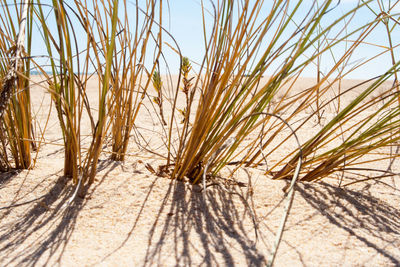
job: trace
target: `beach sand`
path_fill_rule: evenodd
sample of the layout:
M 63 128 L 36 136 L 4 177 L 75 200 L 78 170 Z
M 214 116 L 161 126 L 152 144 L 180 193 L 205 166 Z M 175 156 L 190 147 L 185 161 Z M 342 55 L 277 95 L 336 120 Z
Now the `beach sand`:
M 33 169 L 0 174 L 0 266 L 227 266 L 264 266 L 273 248 L 277 231 L 283 215 L 286 196 L 283 189 L 289 182 L 273 180 L 260 169 L 240 169 L 233 177 L 246 185 L 226 188 L 222 185 L 209 187 L 205 196 L 199 186 L 175 181 L 152 174 L 144 165 L 149 164 L 155 169 L 166 162 L 164 158 L 143 150 L 133 138 L 125 162 L 110 161 L 108 152 L 101 155 L 95 183 L 91 186 L 85 199 L 76 198 L 68 208 L 62 208 L 73 193 L 74 187 L 70 179 L 63 177 L 64 154 L 58 121 L 54 108 L 49 116 L 49 94 L 38 84 L 32 87 L 34 113 L 37 124 L 36 131 L 45 130 L 44 138 Z M 400 183 L 397 176 L 355 184 L 342 189 L 338 187 L 339 181 L 333 177 L 314 183 L 299 183 L 296 188 L 294 200 L 275 262 L 275 266 L 400 266 Z M 149 139 L 149 146 L 164 156 L 166 151 L 162 143 L 163 138 L 155 133 L 162 132 L 160 123 L 144 108 L 136 123 L 138 130 Z M 88 94 L 95 110 L 98 88 L 96 80 L 92 80 L 88 89 Z M 302 133 L 301 140 L 307 138 L 315 122 L 311 122 Z M 303 90 L 311 84 L 309 79 L 303 79 L 296 90 Z M 87 118 L 83 118 L 83 135 L 89 134 L 90 129 Z M 343 105 L 354 99 L 355 92 L 342 97 Z M 349 88 L 358 81 L 343 81 L 342 88 Z M 278 158 L 289 152 L 284 147 L 274 155 Z M 370 168 L 382 168 L 382 162 L 370 163 Z M 226 168 L 220 175 L 227 178 L 230 169 Z M 89 138 L 83 138 L 83 149 L 87 147 Z M 110 151 L 110 139 L 103 150 Z M 333 111 L 327 109 L 325 115 L 327 119 Z M 399 172 L 398 161 L 394 170 Z

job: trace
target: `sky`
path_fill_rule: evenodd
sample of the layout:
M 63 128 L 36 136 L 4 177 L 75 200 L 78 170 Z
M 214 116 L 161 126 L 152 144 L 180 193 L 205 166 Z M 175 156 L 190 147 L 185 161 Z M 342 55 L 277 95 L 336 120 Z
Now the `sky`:
M 195 62 L 201 62 L 204 51 L 201 20 L 201 8 L 199 0 L 175 0 L 170 2 L 170 20 L 166 20 L 165 24 L 180 46 L 183 54 Z M 353 71 L 348 78 L 366 79 L 380 74 L 390 68 L 391 60 L 390 54 L 386 53 L 363 67 Z M 381 48 L 367 44 L 369 45 L 361 45 L 355 53 L 349 63 L 353 65 L 385 50 Z M 358 1 L 354 0 L 342 0 L 332 13 L 327 15 L 327 22 L 332 22 L 349 10 L 357 5 Z M 375 31 L 365 41 L 376 45 L 387 46 L 388 42 L 387 34 L 384 25 L 380 22 Z M 354 29 L 369 21 L 373 20 L 376 16 L 369 8 L 361 8 L 348 27 Z M 326 56 L 321 62 L 321 70 L 326 72 L 329 71 L 334 62 L 331 56 Z M 313 3 L 313 0 L 306 0 L 299 13 L 299 18 L 305 15 Z M 400 44 L 400 33 L 397 27 L 392 35 L 394 44 Z M 314 77 L 317 70 L 311 67 L 304 72 L 303 76 Z M 337 56 L 344 53 L 344 46 L 339 46 L 334 51 Z M 370 5 L 375 10 L 379 13 L 379 7 L 378 2 L 374 0 Z M 392 10 L 392 14 L 399 14 L 400 8 L 400 2 Z M 384 4 L 393 6 L 394 1 L 384 0 Z M 399 48 L 396 53 L 400 56 Z M 211 15 L 207 18 L 212 21 Z M 334 6 L 338 1 L 334 1 Z
M 182 52 L 182 54 L 190 59 L 195 70 L 202 60 L 205 52 L 204 45 L 204 38 L 203 34 L 201 0 L 169 0 L 168 4 L 164 0 L 164 14 L 163 25 L 168 32 L 173 36 Z M 359 49 L 353 54 L 348 67 L 350 67 L 385 50 L 383 47 L 388 45 L 388 37 L 383 23 L 379 23 L 375 30 L 366 40 L 369 44 L 360 45 Z M 348 78 L 367 79 L 383 73 L 390 67 L 391 61 L 391 56 L 387 53 L 363 67 L 352 72 Z M 326 20 L 322 22 L 322 26 L 327 25 L 335 20 L 342 15 L 348 10 L 356 6 L 359 1 L 353 0 L 343 0 L 339 1 L 333 1 L 335 9 L 326 15 Z M 39 57 L 46 54 L 46 50 L 41 40 L 40 27 L 36 26 L 34 30 L 34 44 L 32 50 L 32 55 L 38 57 L 37 61 L 44 65 L 49 64 L 49 59 Z M 349 31 L 358 27 L 369 21 L 373 20 L 377 16 L 368 8 L 361 8 L 347 27 Z M 321 58 L 321 71 L 327 73 L 335 63 L 335 57 L 345 52 L 345 44 L 338 46 L 332 50 L 332 53 L 327 53 L 325 57 Z M 163 49 L 171 73 L 176 74 L 179 70 L 179 58 L 175 52 L 169 48 L 167 44 L 164 44 Z M 300 10 L 291 27 L 295 27 L 296 19 L 299 20 L 308 13 L 310 8 L 317 5 L 311 0 L 305 0 Z M 378 1 L 382 3 L 386 9 L 397 1 L 383 0 L 373 0 L 370 7 L 379 14 L 379 8 Z M 212 28 L 213 19 L 212 12 L 206 12 L 206 27 L 208 31 Z M 315 66 L 311 66 L 303 72 L 303 76 L 314 77 L 317 71 Z M 392 36 L 394 44 L 400 44 L 400 39 L 399 26 L 394 29 Z M 265 0 L 266 6 L 261 13 L 261 18 L 268 15 L 271 0 Z M 128 1 L 128 14 L 135 14 L 135 1 Z M 400 10 L 400 3 L 391 10 L 391 14 L 399 14 Z M 164 33 L 164 43 L 173 44 L 173 40 Z M 212 10 L 209 0 L 203 2 L 208 11 Z M 277 66 L 282 62 L 276 62 L 269 71 L 272 73 Z M 49 28 L 55 30 L 55 24 L 50 22 L 51 18 L 49 18 Z M 161 72 L 166 73 L 165 65 L 162 64 Z M 149 56 L 147 64 L 151 65 L 152 56 Z M 139 6 L 143 6 L 145 0 L 139 0 Z M 291 7 L 298 1 L 291 1 Z M 84 34 L 77 29 L 77 35 Z M 219 0 L 211 0 L 217 5 Z M 394 51 L 400 56 L 398 49 Z M 85 42 L 80 47 L 86 47 Z M 309 55 L 304 54 L 304 59 Z M 51 1 L 47 1 L 50 6 Z M 342 23 L 339 27 L 344 27 Z M 267 45 L 267 39 L 264 44 Z M 316 1 L 320 3 L 323 1 Z

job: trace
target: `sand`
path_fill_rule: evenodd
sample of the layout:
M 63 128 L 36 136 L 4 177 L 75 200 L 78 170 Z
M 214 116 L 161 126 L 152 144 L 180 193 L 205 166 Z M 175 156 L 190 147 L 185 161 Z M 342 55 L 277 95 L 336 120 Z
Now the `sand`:
M 284 210 L 286 195 L 282 189 L 288 184 L 284 181 L 273 181 L 259 169 L 240 169 L 233 177 L 247 186 L 225 186 L 223 182 L 216 186 L 210 186 L 204 196 L 199 186 L 155 176 L 144 165 L 149 164 L 155 168 L 165 163 L 165 159 L 145 151 L 132 141 L 126 161 L 122 163 L 109 160 L 109 154 L 102 155 L 96 180 L 85 199 L 77 198 L 68 208 L 62 208 L 73 193 L 74 188 L 71 181 L 63 176 L 63 152 L 57 119 L 54 110 L 50 115 L 50 119 L 34 169 L 0 174 L 0 266 L 238 266 L 263 266 L 268 261 Z M 275 266 L 400 266 L 400 184 L 397 177 L 359 183 L 343 188 L 338 188 L 338 180 L 333 177 L 317 183 L 299 183 L 296 188 L 295 196 L 275 262 Z M 34 86 L 34 110 L 37 122 L 43 130 L 49 109 L 48 94 L 39 86 Z M 161 138 L 151 131 L 157 132 L 160 126 L 148 111 L 139 116 L 138 125 L 146 125 L 142 131 L 151 140 L 150 144 L 154 149 L 162 145 Z M 96 99 L 97 81 L 92 81 L 88 91 L 91 100 Z M 306 87 L 311 81 L 304 79 L 298 88 Z M 230 173 L 228 168 L 220 174 L 226 178 Z M 351 101 L 354 94 L 343 100 Z M 357 81 L 346 81 L 348 86 Z M 281 155 L 287 152 L 282 148 Z

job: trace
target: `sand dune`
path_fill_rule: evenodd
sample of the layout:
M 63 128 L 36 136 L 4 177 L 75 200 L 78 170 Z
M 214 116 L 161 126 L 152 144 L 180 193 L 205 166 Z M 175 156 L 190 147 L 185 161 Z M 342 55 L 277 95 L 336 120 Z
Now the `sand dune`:
M 286 181 L 274 181 L 264 175 L 261 169 L 241 169 L 233 177 L 244 183 L 244 187 L 225 185 L 222 179 L 219 185 L 209 187 L 205 197 L 201 192 L 200 187 L 155 176 L 146 169 L 145 163 L 155 167 L 165 163 L 164 159 L 146 151 L 133 142 L 129 149 L 126 161 L 122 163 L 109 160 L 109 154 L 105 153 L 101 157 L 96 181 L 85 199 L 76 199 L 71 206 L 63 209 L 63 205 L 72 195 L 74 188 L 71 181 L 63 176 L 63 147 L 56 115 L 54 110 L 49 114 L 49 98 L 44 88 L 37 85 L 33 88 L 33 105 L 37 123 L 43 130 L 48 116 L 50 118 L 34 169 L 0 174 L 0 266 L 58 265 L 63 266 L 264 266 L 272 250 L 276 232 L 284 212 L 285 194 L 282 190 L 286 185 Z M 344 189 L 338 187 L 338 180 L 333 178 L 317 183 L 300 183 L 297 187 L 294 201 L 276 260 L 276 266 L 400 266 L 400 183 L 396 177 L 361 183 L 349 186 Z M 151 147 L 163 153 L 162 136 L 157 134 L 162 127 L 152 113 L 144 110 L 136 124 L 139 131 L 149 138 Z M 88 93 L 94 110 L 96 106 L 97 83 L 92 79 Z M 309 79 L 302 79 L 292 94 L 308 88 L 311 83 Z M 343 97 L 343 105 L 350 102 L 358 92 L 354 90 Z M 82 134 L 90 134 L 90 126 L 84 116 Z M 312 122 L 302 133 L 304 140 L 311 131 L 315 131 Z M 341 90 L 348 88 L 359 81 L 345 80 Z M 328 119 L 334 113 L 334 108 L 326 108 L 325 115 Z M 337 94 L 339 89 L 331 88 L 330 96 Z M 228 167 L 220 176 L 226 177 L 230 174 Z M 288 152 L 282 149 L 275 156 L 281 156 Z M 83 148 L 89 140 L 83 138 Z

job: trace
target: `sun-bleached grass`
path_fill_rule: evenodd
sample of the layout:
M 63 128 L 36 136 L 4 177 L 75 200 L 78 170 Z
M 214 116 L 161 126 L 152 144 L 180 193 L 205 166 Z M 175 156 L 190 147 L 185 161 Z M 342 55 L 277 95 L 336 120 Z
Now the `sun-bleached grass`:
M 328 93 L 332 85 L 338 83 L 352 72 L 340 67 L 350 61 L 353 54 L 369 35 L 373 33 L 380 18 L 373 19 L 369 22 L 349 32 L 345 30 L 359 9 L 368 7 L 368 2 L 356 6 L 351 10 L 327 24 L 325 17 L 336 7 L 332 1 L 324 2 L 299 19 L 297 11 L 306 3 L 300 1 L 295 4 L 276 0 L 267 14 L 259 12 L 265 7 L 262 2 L 254 3 L 246 2 L 240 3 L 222 2 L 214 7 L 214 25 L 211 32 L 204 33 L 206 41 L 206 54 L 200 68 L 199 74 L 193 83 L 195 88 L 200 87 L 200 100 L 195 104 L 197 109 L 195 117 L 175 134 L 185 142 L 179 142 L 171 178 L 183 179 L 187 177 L 194 183 L 200 182 L 206 163 L 210 172 L 215 174 L 234 159 L 246 151 L 245 156 L 239 163 L 237 168 L 244 165 L 257 166 L 264 156 L 279 149 L 286 141 L 282 139 L 276 147 L 269 146 L 278 140 L 278 134 L 285 126 L 282 121 L 273 121 L 271 117 L 250 116 L 239 126 L 238 122 L 245 116 L 258 113 L 268 109 L 275 114 L 286 113 L 285 120 L 290 124 L 298 119 L 297 115 L 311 106 L 316 106 L 316 111 L 306 118 L 305 122 L 316 116 L 321 120 L 321 101 Z M 354 41 L 340 54 L 335 54 L 335 64 L 322 76 L 318 70 L 316 83 L 309 88 L 289 98 L 290 92 L 306 67 L 312 65 L 326 54 L 333 53 L 333 49 L 349 39 Z M 261 137 L 264 139 L 261 149 L 257 138 L 245 145 L 244 139 L 259 130 L 262 124 L 265 131 Z M 333 103 L 338 106 L 338 112 L 347 112 L 352 107 L 341 107 L 339 96 Z M 235 142 L 221 151 L 220 149 L 229 138 L 234 138 Z M 260 80 L 267 73 L 272 73 L 261 86 Z M 396 71 L 389 71 L 383 79 L 390 79 Z M 295 29 L 290 27 L 295 17 L 298 19 Z M 287 158 L 285 157 L 276 166 L 282 166 Z M 310 155 L 307 147 L 303 147 L 306 156 Z M 273 36 L 271 41 L 265 36 Z M 278 95 L 282 95 L 280 99 L 276 100 Z M 276 61 L 281 63 L 275 67 Z M 289 164 L 293 169 L 295 164 Z M 301 55 L 308 54 L 306 58 Z
M 217 1 L 210 4 L 211 10 L 207 10 L 201 0 L 205 53 L 203 59 L 194 67 L 191 61 L 182 55 L 179 45 L 163 26 L 163 1 L 148 0 L 141 9 L 136 1 L 134 24 L 129 17 L 126 1 L 74 1 L 68 2 L 53 0 L 51 7 L 38 0 L 34 6 L 23 3 L 13 5 L 19 15 L 19 20 L 12 19 L 6 1 L 2 7 L 6 18 L 1 18 L 0 49 L 0 76 L 2 83 L 0 102 L 0 171 L 31 167 L 32 125 L 29 94 L 31 61 L 44 77 L 60 124 L 64 150 L 64 175 L 72 178 L 76 190 L 68 204 L 78 195 L 84 197 L 90 185 L 94 183 L 100 158 L 107 140 L 111 140 L 111 160 L 124 161 L 136 120 L 144 108 L 161 121 L 158 130 L 166 149 L 152 152 L 166 158 L 166 163 L 156 170 L 148 167 L 153 174 L 179 180 L 187 180 L 194 184 L 202 182 L 205 191 L 209 179 L 216 176 L 229 165 L 232 176 L 239 168 L 265 167 L 265 174 L 275 179 L 292 179 L 288 202 L 271 259 L 271 266 L 281 238 L 294 193 L 294 184 L 299 180 L 313 182 L 340 174 L 374 171 L 394 175 L 390 168 L 399 157 L 400 121 L 400 91 L 397 77 L 400 66 L 396 53 L 399 46 L 392 37 L 398 33 L 399 21 L 383 1 L 378 1 L 379 10 L 373 10 L 372 1 L 363 1 L 333 19 L 329 17 L 338 7 L 334 1 L 314 1 L 311 8 L 308 1 Z M 392 67 L 366 82 L 361 82 L 350 88 L 342 88 L 341 84 L 352 72 L 385 54 L 389 54 Z M 378 29 L 383 24 L 387 38 L 387 45 L 368 43 L 382 48 L 383 52 L 373 55 L 356 65 L 350 64 L 355 54 Z M 48 57 L 50 71 L 30 57 L 32 42 L 32 24 L 39 26 Z M 180 61 L 176 85 L 164 78 L 161 66 L 166 49 L 173 49 Z M 88 81 L 93 74 L 99 78 L 96 104 L 92 107 L 87 94 Z M 370 9 L 376 15 L 362 25 L 349 27 L 361 9 Z M 307 88 L 295 89 L 306 69 L 316 67 L 316 75 Z M 87 117 L 90 124 L 88 147 L 82 147 L 82 117 Z M 27 45 L 24 52 L 19 42 L 24 27 L 18 27 L 27 15 Z M 365 167 L 371 161 L 390 162 L 386 169 L 375 170 Z M 333 63 L 323 71 L 320 65 L 331 54 Z M 345 95 L 356 92 L 354 97 L 348 104 L 342 101 Z M 316 132 L 303 132 L 314 119 Z M 208 28 L 207 11 L 213 19 L 212 29 Z M 386 82 L 392 82 L 391 88 L 382 88 Z M 360 175 L 360 181 L 375 178 Z M 174 47 L 165 37 L 173 41 Z M 10 68 L 13 74 L 9 79 Z
M 53 1 L 53 6 L 50 10 L 51 17 L 48 18 L 48 11 L 43 9 L 47 6 L 42 4 L 39 0 L 37 5 L 34 9 L 37 18 L 40 23 L 44 43 L 46 47 L 50 62 L 51 74 L 49 75 L 41 66 L 37 66 L 47 80 L 49 90 L 56 109 L 64 144 L 64 176 L 71 177 L 76 185 L 79 177 L 79 169 L 82 161 L 81 154 L 80 127 L 80 122 L 82 115 L 85 96 L 83 90 L 80 86 L 84 83 L 80 80 L 81 76 L 74 74 L 80 72 L 79 66 L 75 64 L 75 56 L 77 37 L 70 21 L 69 14 L 71 11 L 71 7 L 61 2 Z M 57 26 L 56 31 L 50 31 L 49 24 L 50 20 L 56 22 Z
M 32 42 L 32 13 L 29 8 L 29 2 L 17 4 L 10 6 L 4 1 L 2 1 L 0 27 L 2 30 L 0 34 L 0 77 L 1 83 L 0 94 L 0 140 L 0 171 L 5 171 L 10 169 L 11 167 L 19 169 L 28 169 L 31 165 L 32 161 L 31 156 L 31 149 L 35 147 L 33 135 L 31 110 L 30 101 L 30 59 L 25 56 L 30 54 Z
M 389 53 L 392 60 L 392 67 L 382 74 L 370 80 L 370 84 L 360 91 L 353 101 L 345 105 L 338 104 L 336 115 L 322 126 L 320 131 L 303 143 L 303 156 L 308 158 L 304 163 L 304 167 L 302 180 L 307 181 L 319 180 L 339 173 L 344 174 L 348 170 L 371 171 L 373 170 L 364 166 L 372 161 L 380 161 L 391 162 L 386 166 L 374 171 L 390 173 L 390 167 L 399 155 L 392 149 L 398 146 L 399 130 L 399 107 L 398 103 L 399 95 L 398 81 L 397 77 L 400 63 L 396 58 L 394 51 L 399 45 L 392 42 L 391 35 L 398 31 L 399 24 L 390 13 L 391 9 L 383 11 L 383 3 L 379 3 L 381 13 L 375 13 L 376 17 L 370 24 L 372 30 L 380 24 L 384 24 L 388 37 L 388 43 L 385 47 L 384 53 Z M 280 179 L 290 177 L 294 170 L 295 163 L 299 155 L 298 154 L 276 172 L 272 173 L 275 179 Z M 341 96 L 361 87 L 366 82 L 362 82 L 337 96 L 328 102 L 335 101 L 339 103 Z M 384 89 L 383 83 L 388 81 L 393 84 L 390 88 Z M 366 7 L 373 11 L 368 3 Z M 338 84 L 340 78 L 333 82 Z M 373 31 L 368 31 L 367 34 L 373 34 Z M 365 64 L 369 63 L 367 59 Z
M 130 139 L 130 134 L 146 91 L 151 84 L 147 77 L 148 72 L 153 76 L 156 64 L 148 70 L 144 64 L 148 55 L 147 48 L 153 40 L 154 17 L 156 13 L 156 1 L 147 2 L 145 10 L 136 5 L 136 25 L 133 32 L 131 30 L 132 20 L 128 17 L 127 2 L 102 2 L 94 1 L 90 3 L 78 1 L 67 3 L 53 1 L 52 9 L 40 3 L 34 9 L 47 50 L 50 63 L 51 75 L 39 64 L 35 65 L 44 75 L 56 109 L 63 135 L 65 154 L 64 175 L 72 177 L 75 185 L 81 187 L 79 192 L 82 197 L 89 185 L 93 183 L 97 168 L 97 163 L 103 148 L 104 142 L 109 133 L 112 141 L 111 159 L 120 161 L 124 160 L 125 155 Z M 93 109 L 86 93 L 88 81 L 93 75 L 97 75 L 99 87 L 98 98 L 98 106 Z M 91 125 L 91 140 L 88 149 L 82 149 L 81 121 L 83 116 L 88 117 Z M 58 26 L 55 31 L 47 26 L 51 20 Z M 83 32 L 83 36 L 77 36 L 77 32 Z M 83 44 L 78 39 L 88 41 Z M 122 5 L 121 14 L 117 13 Z M 94 74 L 89 72 L 94 69 Z
M 121 16 L 120 21 L 118 24 L 117 47 L 114 60 L 112 62 L 112 69 L 111 96 L 108 101 L 108 108 L 110 112 L 112 148 L 112 159 L 118 161 L 124 161 L 126 152 L 130 141 L 131 132 L 133 128 L 145 95 L 151 85 L 147 75 L 156 75 L 155 68 L 159 53 L 154 59 L 154 64 L 148 70 L 144 64 L 149 54 L 148 47 L 154 43 L 152 37 L 155 26 L 154 19 L 156 12 L 156 1 L 151 1 L 143 11 L 136 7 L 136 20 L 129 20 L 130 15 L 127 12 L 127 3 L 124 4 L 125 14 Z M 139 19 L 142 11 L 143 13 L 143 22 L 139 24 Z M 137 26 L 131 28 L 131 24 Z M 157 50 L 152 53 L 157 54 Z
M 392 14 L 392 8 L 380 2 L 376 11 L 370 1 L 360 3 L 334 19 L 328 18 L 337 7 L 333 1 L 317 2 L 306 14 L 298 12 L 309 5 L 305 2 L 274 1 L 268 4 L 262 1 L 220 2 L 210 5 L 211 11 L 202 6 L 205 54 L 195 72 L 188 58 L 181 56 L 178 43 L 174 49 L 165 36 L 176 42 L 163 26 L 163 2 L 149 1 L 141 9 L 137 4 L 134 30 L 128 15 L 127 2 L 80 2 L 66 3 L 54 0 L 51 8 L 40 2 L 30 7 L 29 33 L 34 20 L 39 25 L 50 63 L 51 74 L 29 57 L 20 73 L 17 82 L 18 93 L 13 96 L 10 107 L 3 119 L 2 144 L 2 169 L 10 167 L 6 145 L 10 147 L 17 168 L 29 166 L 32 135 L 29 102 L 29 59 L 34 61 L 36 67 L 45 77 L 59 120 L 65 148 L 64 174 L 73 178 L 74 183 L 88 186 L 93 182 L 106 137 L 112 141 L 111 159 L 123 162 L 130 140 L 131 132 L 146 97 L 153 99 L 154 115 L 160 119 L 167 152 L 167 164 L 162 166 L 163 174 L 179 180 L 187 179 L 196 184 L 204 174 L 205 166 L 210 175 L 215 175 L 228 164 L 237 169 L 243 167 L 256 167 L 289 142 L 293 135 L 281 136 L 286 124 L 295 126 L 295 133 L 301 133 L 303 126 L 316 118 L 320 131 L 302 143 L 304 160 L 301 172 L 303 180 L 317 180 L 365 163 L 361 158 L 368 153 L 379 154 L 382 148 L 390 148 L 392 154 L 380 153 L 382 160 L 389 158 L 393 161 L 397 156 L 393 149 L 397 143 L 397 108 L 395 98 L 399 102 L 397 49 L 399 45 L 392 36 L 396 33 L 399 23 Z M 363 83 L 343 91 L 340 82 L 358 68 L 365 66 L 385 53 L 389 54 L 393 67 L 381 75 L 371 79 L 371 83 L 352 103 L 342 103 L 342 96 L 358 89 Z M 382 24 L 388 37 L 387 45 L 378 44 L 384 51 L 348 68 L 353 55 Z M 268 166 L 266 174 L 278 179 L 291 177 L 299 156 L 295 148 Z M 170 81 L 164 82 L 160 66 L 166 47 L 176 52 L 181 62 L 177 87 L 172 89 Z M 91 75 L 91 68 L 99 78 L 98 107 L 90 107 L 85 87 Z M 308 67 L 316 67 L 316 76 L 309 88 L 295 92 L 296 83 Z M 91 126 L 91 139 L 88 150 L 83 151 L 81 143 L 81 121 L 83 116 L 88 116 Z M 375 15 L 366 24 L 349 27 L 360 9 L 370 9 Z M 4 32 L 2 36 L 2 52 L 5 59 L 13 44 L 7 42 L 17 36 L 16 30 Z M 323 72 L 319 65 L 331 54 L 334 64 Z M 207 28 L 206 12 L 212 13 L 214 20 L 211 29 Z M 382 90 L 381 85 L 390 79 L 394 80 L 391 90 Z M 262 112 L 278 115 L 282 120 L 267 116 L 256 116 Z M 185 98 L 185 105 L 179 108 L 176 103 L 181 97 Z M 3 20 L 11 30 L 16 21 Z M 365 113 L 364 118 L 354 123 L 352 118 Z M 28 33 L 27 55 L 30 51 L 31 37 Z M 47 27 L 52 20 L 58 26 L 54 29 Z M 153 54 L 152 63 L 147 66 L 149 53 Z M 7 65 L 2 64 L 2 73 L 6 73 Z M 156 95 L 147 93 L 152 86 Z M 83 46 L 77 38 L 88 41 Z M 235 140 L 231 145 L 226 145 L 228 140 Z M 333 86 L 338 88 L 331 97 Z M 335 110 L 328 116 L 324 111 Z M 382 107 L 375 109 L 380 102 L 384 103 Z M 345 48 L 338 53 L 337 46 Z M 305 112 L 308 116 L 299 118 Z

